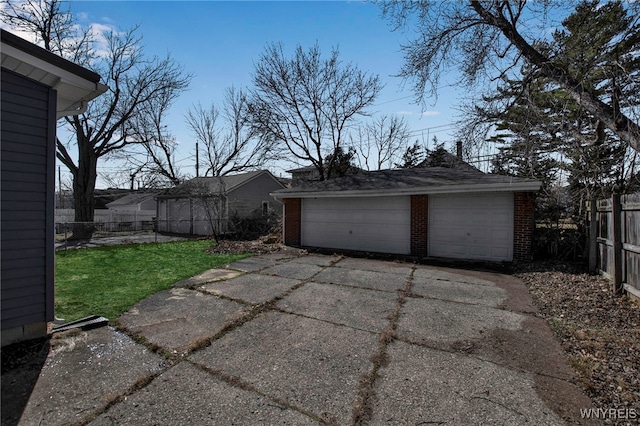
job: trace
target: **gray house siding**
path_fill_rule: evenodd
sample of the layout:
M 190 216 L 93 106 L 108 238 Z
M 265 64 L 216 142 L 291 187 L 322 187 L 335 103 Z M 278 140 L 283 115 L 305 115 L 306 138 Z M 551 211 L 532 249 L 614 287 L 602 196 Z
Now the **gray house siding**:
M 46 177 L 54 176 L 56 104 L 56 92 L 49 87 L 2 68 L 1 83 L 1 145 L 0 152 L 1 196 L 1 263 L 2 291 L 1 324 L 3 345 L 12 341 L 46 334 L 46 323 L 54 318 L 54 269 L 53 214 L 55 181 Z
M 236 215 L 240 217 L 248 217 L 261 214 L 263 202 L 268 202 L 270 211 L 280 215 L 282 211 L 282 203 L 274 199 L 269 194 L 277 190 L 285 188 L 280 182 L 275 179 L 267 172 L 256 177 L 249 182 L 229 192 L 228 196 L 229 202 L 228 210 L 230 218 Z
M 159 232 L 163 232 L 180 234 L 203 235 L 212 235 L 212 224 L 218 233 L 222 233 L 226 232 L 226 211 L 223 199 L 222 202 L 216 198 L 204 200 L 189 198 L 175 198 L 170 199 L 159 199 L 157 202 L 157 226 Z M 215 211 L 222 213 L 211 217 L 206 212 L 205 206 L 213 206 L 215 203 Z

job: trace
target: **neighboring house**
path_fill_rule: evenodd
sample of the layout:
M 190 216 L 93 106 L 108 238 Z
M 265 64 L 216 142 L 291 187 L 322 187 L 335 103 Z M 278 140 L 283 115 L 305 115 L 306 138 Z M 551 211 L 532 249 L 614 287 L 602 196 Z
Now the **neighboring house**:
M 157 213 L 158 231 L 163 232 L 200 235 L 212 235 L 214 228 L 217 234 L 222 234 L 234 231 L 230 228 L 229 220 L 235 218 L 246 218 L 267 215 L 271 213 L 281 214 L 282 204 L 271 197 L 270 193 L 284 188 L 283 184 L 268 171 L 262 170 L 240 174 L 217 177 L 205 177 L 195 178 L 157 195 Z
M 131 212 L 132 211 L 141 211 L 156 210 L 156 202 L 155 198 L 158 193 L 156 192 L 134 192 L 136 193 L 131 193 L 106 204 L 106 207 L 110 210 Z
M 480 170 L 462 160 L 461 144 L 458 144 L 457 155 L 452 154 L 445 149 L 441 147 L 429 152 L 426 158 L 416 166 L 417 168 L 438 167 L 443 167 L 471 171 L 478 171 Z
M 286 171 L 291 174 L 291 186 L 295 187 L 306 182 L 312 182 L 320 180 L 320 174 L 317 167 L 313 166 L 308 166 L 299 168 Z M 357 167 L 351 167 L 349 171 L 344 174 L 355 174 L 364 171 L 364 170 Z M 325 162 L 324 166 L 325 172 L 325 177 L 328 166 Z
M 54 215 L 56 122 L 59 118 L 84 112 L 88 102 L 106 91 L 107 87 L 99 83 L 99 75 L 53 54 L 8 32 L 1 30 L 1 146 L 0 150 L 1 200 L 1 345 L 47 335 L 48 322 L 54 320 Z
M 397 254 L 421 257 L 435 257 L 497 261 L 525 260 L 531 257 L 534 211 L 533 196 L 540 187 L 539 181 L 487 174 L 481 172 L 438 167 L 366 172 L 321 182 L 314 182 L 274 192 L 273 196 L 284 203 L 284 241 L 286 245 Z
M 286 171 L 291 174 L 291 185 L 294 187 L 306 182 L 318 181 L 320 179 L 320 175 L 318 169 L 314 166 L 308 166 L 299 168 Z

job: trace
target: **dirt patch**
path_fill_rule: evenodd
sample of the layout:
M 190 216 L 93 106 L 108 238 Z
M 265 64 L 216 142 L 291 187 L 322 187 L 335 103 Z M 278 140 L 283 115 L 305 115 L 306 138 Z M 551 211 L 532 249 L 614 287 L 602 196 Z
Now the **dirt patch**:
M 257 255 L 279 252 L 287 248 L 283 245 L 279 236 L 268 235 L 251 241 L 243 241 L 223 240 L 218 242 L 207 250 L 208 253 L 225 254 L 242 254 L 249 253 Z
M 617 409 L 631 408 L 640 410 L 640 307 L 626 296 L 617 296 L 612 293 L 610 281 L 600 276 L 591 276 L 585 273 L 580 265 L 547 262 L 521 265 L 515 275 L 526 284 L 539 311 L 538 316 L 546 320 L 560 342 L 569 362 L 578 375 L 579 381 L 596 408 Z

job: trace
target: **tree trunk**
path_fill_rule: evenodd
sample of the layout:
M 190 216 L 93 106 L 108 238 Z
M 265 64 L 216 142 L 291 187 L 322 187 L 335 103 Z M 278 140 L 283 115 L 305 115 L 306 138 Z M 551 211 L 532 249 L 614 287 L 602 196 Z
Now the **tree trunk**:
M 97 178 L 97 158 L 92 146 L 88 143 L 78 143 L 79 153 L 79 158 L 77 171 L 73 177 L 74 201 L 75 211 L 73 231 L 71 239 L 90 239 L 95 229 L 94 224 L 94 214 L 95 204 L 94 191 Z

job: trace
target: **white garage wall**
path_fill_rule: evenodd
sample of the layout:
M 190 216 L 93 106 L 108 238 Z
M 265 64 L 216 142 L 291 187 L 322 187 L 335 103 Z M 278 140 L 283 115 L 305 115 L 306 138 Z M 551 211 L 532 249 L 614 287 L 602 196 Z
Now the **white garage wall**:
M 335 198 L 302 199 L 301 244 L 305 246 L 400 254 L 410 254 L 410 196 L 391 197 Z

